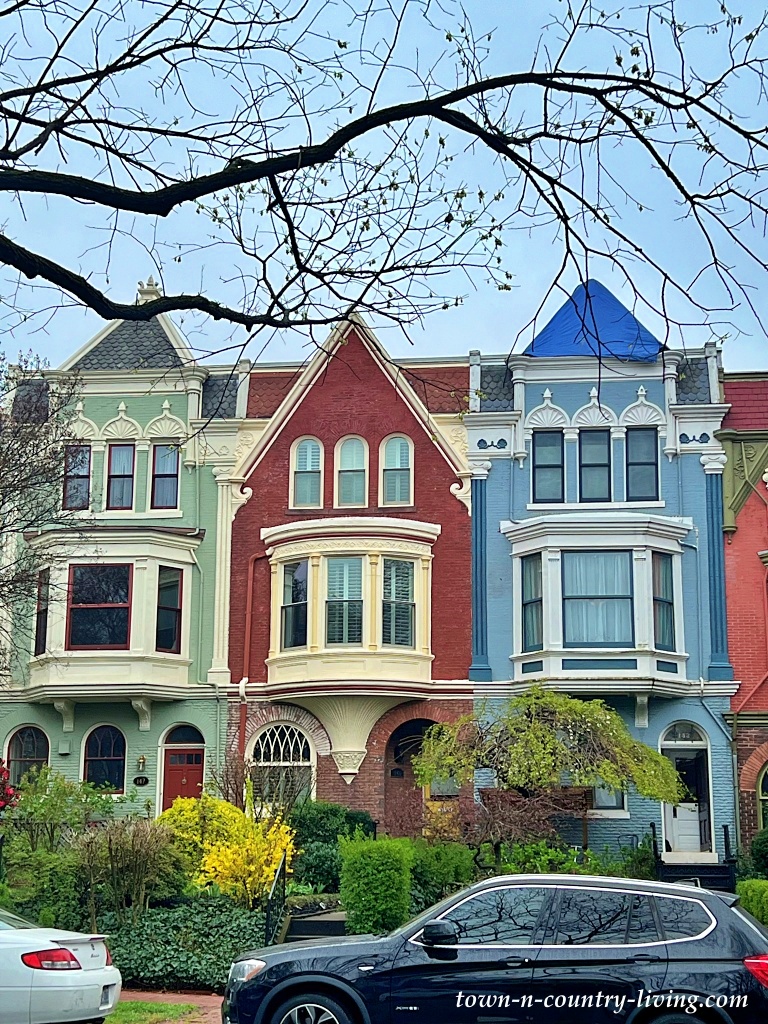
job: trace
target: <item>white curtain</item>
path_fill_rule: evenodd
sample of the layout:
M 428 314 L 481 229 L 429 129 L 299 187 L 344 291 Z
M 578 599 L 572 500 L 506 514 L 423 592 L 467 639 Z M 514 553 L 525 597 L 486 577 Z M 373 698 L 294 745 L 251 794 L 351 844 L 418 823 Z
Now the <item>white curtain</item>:
M 630 552 L 565 552 L 563 557 L 564 639 L 566 644 L 594 646 L 631 644 L 633 639 L 632 574 Z

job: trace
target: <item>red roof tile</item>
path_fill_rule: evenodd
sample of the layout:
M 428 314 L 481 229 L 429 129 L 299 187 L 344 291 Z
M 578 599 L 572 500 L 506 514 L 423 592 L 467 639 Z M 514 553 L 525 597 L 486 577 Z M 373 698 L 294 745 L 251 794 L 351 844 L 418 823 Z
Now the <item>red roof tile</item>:
M 723 421 L 723 428 L 734 430 L 768 430 L 768 379 L 762 380 L 725 381 L 724 386 L 725 401 L 732 406 Z

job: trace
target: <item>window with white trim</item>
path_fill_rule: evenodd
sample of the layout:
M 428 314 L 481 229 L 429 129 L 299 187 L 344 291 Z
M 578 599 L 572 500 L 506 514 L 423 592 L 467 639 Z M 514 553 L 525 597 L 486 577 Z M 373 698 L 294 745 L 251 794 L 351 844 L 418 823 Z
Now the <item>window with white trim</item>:
M 521 558 L 522 580 L 522 613 L 523 651 L 537 651 L 542 649 L 543 643 L 542 557 L 540 552 Z
M 655 645 L 657 649 L 667 651 L 675 651 L 675 642 L 673 566 L 672 556 L 668 554 L 659 552 L 653 552 L 652 559 L 653 591 L 654 621 L 654 633 Z
M 310 507 L 318 508 L 322 506 L 322 449 L 320 444 L 315 438 L 303 438 L 295 447 L 294 456 L 292 505 L 297 508 Z
M 579 433 L 579 502 L 609 502 L 611 498 L 611 434 L 609 429 L 581 429 Z
M 388 646 L 415 647 L 414 565 L 412 561 L 384 558 L 383 584 L 384 590 L 382 611 L 383 633 L 383 644 Z
M 326 644 L 358 645 L 362 643 L 363 607 L 362 557 L 332 557 L 327 559 Z
M 294 724 L 276 723 L 268 726 L 257 735 L 254 745 L 250 771 L 255 795 L 263 801 L 284 806 L 291 806 L 299 796 L 312 796 L 314 759 L 310 742 L 306 734 Z
M 176 509 L 178 505 L 179 473 L 179 449 L 177 445 L 167 444 L 155 444 L 152 449 L 152 473 L 150 503 L 151 509 Z
M 622 790 L 601 786 L 593 788 L 592 801 L 593 810 L 600 811 L 626 811 L 626 793 Z
M 413 502 L 412 489 L 412 478 L 411 445 L 408 438 L 401 436 L 393 436 L 386 440 L 383 447 L 382 492 L 382 505 L 409 505 Z
M 283 589 L 281 611 L 281 646 L 283 650 L 305 647 L 307 642 L 308 561 L 304 559 L 282 565 L 283 581 Z
M 658 431 L 656 427 L 633 427 L 627 429 L 626 438 L 626 501 L 657 501 L 659 496 L 658 471 Z
M 631 647 L 634 643 L 634 625 L 632 579 L 632 559 L 630 551 L 567 551 L 562 553 L 563 639 L 564 647 Z
M 564 478 L 564 436 L 562 431 L 534 430 L 532 438 L 533 468 L 532 473 L 532 499 L 534 503 L 561 503 L 565 501 Z
M 340 442 L 337 453 L 337 465 L 336 502 L 337 506 L 356 507 L 363 507 L 367 505 L 367 471 L 366 446 L 362 439 L 355 437 L 349 437 Z

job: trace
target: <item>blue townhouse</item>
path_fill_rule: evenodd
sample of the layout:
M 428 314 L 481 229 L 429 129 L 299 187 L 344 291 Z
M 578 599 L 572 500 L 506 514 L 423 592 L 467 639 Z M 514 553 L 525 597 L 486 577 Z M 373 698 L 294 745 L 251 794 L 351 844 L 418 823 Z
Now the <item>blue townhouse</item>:
M 466 418 L 472 474 L 474 607 L 472 669 L 476 700 L 492 711 L 494 702 L 523 692 L 533 680 L 580 698 L 601 698 L 618 711 L 635 736 L 673 760 L 689 791 L 689 798 L 675 809 L 629 793 L 595 790 L 588 816 L 589 845 L 595 849 L 633 843 L 656 827 L 663 858 L 668 864 L 711 865 L 724 857 L 724 826 L 735 829 L 734 773 L 730 731 L 725 717 L 736 686 L 727 651 L 722 520 L 722 475 L 726 456 L 715 435 L 727 410 L 721 399 L 717 345 L 683 352 L 667 349 L 597 280 L 581 284 L 520 356 L 470 355 L 471 408 Z

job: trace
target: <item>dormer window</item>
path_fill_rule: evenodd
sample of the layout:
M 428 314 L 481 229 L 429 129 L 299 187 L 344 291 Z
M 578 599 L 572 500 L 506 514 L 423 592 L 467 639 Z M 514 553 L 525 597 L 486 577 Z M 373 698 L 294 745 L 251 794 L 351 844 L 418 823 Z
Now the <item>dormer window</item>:
M 564 436 L 562 431 L 535 430 L 532 437 L 533 461 L 533 503 L 561 503 L 565 501 L 564 488 Z
M 403 436 L 394 436 L 385 441 L 383 448 L 382 492 L 382 505 L 410 505 L 413 500 L 412 473 L 413 469 L 412 460 L 412 448 L 410 440 Z
M 299 508 L 317 508 L 322 507 L 322 449 L 319 441 L 313 438 L 304 438 L 297 443 L 294 450 L 293 487 L 292 506 Z
M 363 507 L 367 505 L 367 457 L 366 446 L 362 439 L 355 437 L 349 437 L 340 442 L 337 451 L 337 481 L 336 502 L 337 506 L 358 507 Z

